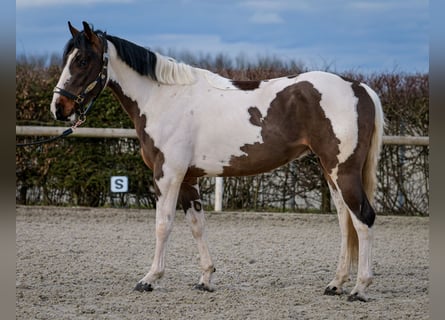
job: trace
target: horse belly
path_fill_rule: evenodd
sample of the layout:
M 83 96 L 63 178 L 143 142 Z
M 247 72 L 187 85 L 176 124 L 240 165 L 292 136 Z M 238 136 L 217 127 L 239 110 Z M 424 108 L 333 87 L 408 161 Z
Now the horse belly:
M 305 145 L 296 141 L 296 143 L 284 143 L 271 146 L 263 143 L 249 144 L 238 147 L 242 155 L 238 153 L 221 157 L 219 153 L 215 153 L 209 152 L 196 157 L 201 161 L 193 161 L 192 169 L 190 170 L 191 175 L 222 176 L 244 176 L 253 175 L 270 171 L 307 154 L 311 150 Z M 222 150 L 224 146 L 219 145 Z
M 262 145 L 251 146 L 247 147 L 249 151 L 246 156 L 237 157 L 233 157 L 230 162 L 230 165 L 225 167 L 222 175 L 220 176 L 241 176 L 254 175 L 270 171 L 277 168 L 305 155 L 311 151 L 305 144 L 293 145 L 278 146 L 272 148 Z

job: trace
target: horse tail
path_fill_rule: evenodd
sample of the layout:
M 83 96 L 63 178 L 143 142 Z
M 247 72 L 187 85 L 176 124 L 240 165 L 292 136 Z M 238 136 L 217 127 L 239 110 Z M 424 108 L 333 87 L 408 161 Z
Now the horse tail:
M 381 103 L 379 98 L 375 91 L 366 85 L 362 84 L 362 86 L 366 89 L 374 104 L 375 110 L 374 130 L 372 135 L 370 147 L 368 151 L 367 157 L 362 171 L 363 187 L 369 202 L 372 205 L 374 202 L 374 195 L 377 188 L 377 169 L 379 157 L 382 145 L 383 134 L 384 126 L 384 116 Z
M 349 257 L 348 263 L 350 267 L 355 267 L 358 265 L 359 247 L 359 241 L 357 232 L 353 224 L 351 217 L 348 214 L 347 221 L 347 229 L 348 229 L 347 233 L 348 237 L 347 244 L 348 257 Z

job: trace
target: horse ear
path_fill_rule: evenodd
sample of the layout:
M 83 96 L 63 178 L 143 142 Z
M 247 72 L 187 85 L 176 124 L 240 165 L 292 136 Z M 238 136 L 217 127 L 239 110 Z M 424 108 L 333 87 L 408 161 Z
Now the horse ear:
M 92 37 L 93 32 L 92 31 L 90 26 L 88 22 L 84 21 L 82 23 L 83 25 L 85 34 L 88 39 L 91 39 Z
M 84 21 L 83 20 L 83 25 L 85 34 L 87 39 L 92 43 L 97 43 L 99 39 L 98 39 L 97 35 L 93 32 L 90 26 L 90 24 Z
M 79 32 L 76 28 L 75 28 L 72 26 L 70 21 L 68 21 L 68 23 L 69 29 L 73 37 L 73 38 L 80 33 Z

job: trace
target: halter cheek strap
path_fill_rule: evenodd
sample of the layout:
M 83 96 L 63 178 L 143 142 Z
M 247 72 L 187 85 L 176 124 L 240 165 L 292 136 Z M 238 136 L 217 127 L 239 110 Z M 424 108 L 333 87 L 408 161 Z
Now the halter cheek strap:
M 53 92 L 64 96 L 72 100 L 80 107 L 80 111 L 81 121 L 84 122 L 86 117 L 86 114 L 90 109 L 94 102 L 107 85 L 108 81 L 108 63 L 109 57 L 107 44 L 107 40 L 104 33 L 103 35 L 99 35 L 102 39 L 104 51 L 102 56 L 103 60 L 102 68 L 95 80 L 89 84 L 82 90 L 80 94 L 76 95 L 64 89 L 60 88 L 56 86 L 53 91 Z M 90 102 L 85 109 L 83 103 L 88 93 L 95 89 L 99 82 L 102 86 L 99 92 Z
M 109 57 L 107 49 L 107 41 L 104 33 L 100 35 L 102 39 L 104 51 L 103 54 L 103 62 L 102 69 L 95 80 L 86 86 L 84 90 L 78 95 L 73 94 L 67 90 L 57 87 L 54 88 L 54 92 L 64 96 L 72 100 L 77 104 L 78 104 L 81 110 L 78 120 L 71 127 L 67 129 L 61 134 L 57 136 L 48 139 L 27 143 L 17 144 L 15 145 L 19 147 L 33 145 L 37 145 L 54 141 L 67 136 L 73 133 L 75 129 L 85 122 L 87 113 L 97 98 L 107 85 L 108 81 L 108 69 L 107 71 Z M 90 101 L 86 108 L 84 108 L 83 103 L 87 94 L 96 88 L 99 83 L 103 85 L 97 95 Z
M 60 88 L 56 86 L 53 92 L 64 96 L 74 101 L 76 104 L 81 105 L 85 98 L 84 94 L 82 93 L 78 95 L 75 95 L 64 89 Z

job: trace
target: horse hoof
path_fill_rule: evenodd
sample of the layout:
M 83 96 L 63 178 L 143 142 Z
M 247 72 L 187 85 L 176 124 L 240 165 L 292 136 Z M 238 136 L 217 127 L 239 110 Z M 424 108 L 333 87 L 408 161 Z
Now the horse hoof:
M 213 292 L 214 290 L 214 289 L 208 286 L 201 283 L 195 285 L 192 287 L 196 290 L 208 292 Z
M 138 282 L 135 288 L 134 289 L 135 291 L 144 292 L 146 291 L 149 292 L 153 291 L 153 288 L 151 284 L 146 283 Z
M 324 295 L 330 295 L 332 296 L 337 295 L 341 295 L 343 293 L 341 289 L 338 289 L 338 288 L 334 286 L 335 287 L 327 287 L 324 292 Z
M 357 292 L 353 294 L 351 294 L 349 295 L 347 300 L 350 302 L 359 301 L 364 302 L 368 302 L 368 299 L 365 297 L 361 295 L 360 296 L 358 292 Z

